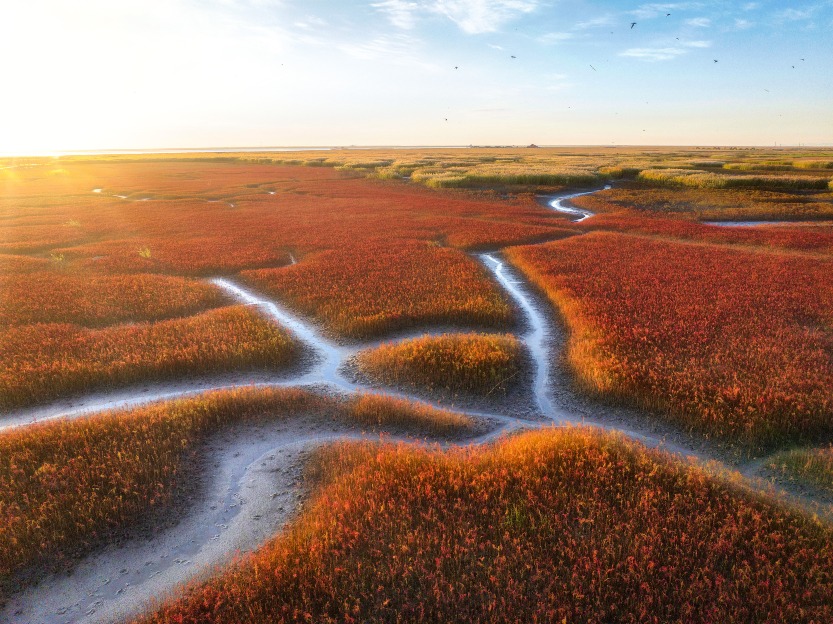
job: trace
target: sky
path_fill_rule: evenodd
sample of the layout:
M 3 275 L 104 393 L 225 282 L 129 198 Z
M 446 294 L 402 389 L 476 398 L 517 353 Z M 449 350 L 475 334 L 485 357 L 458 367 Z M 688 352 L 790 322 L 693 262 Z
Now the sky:
M 38 154 L 82 150 L 289 146 L 454 145 L 833 145 L 833 0 L 731 2 L 715 0 L 642 4 L 617 0 L 368 0 L 0 0 L 0 154 Z

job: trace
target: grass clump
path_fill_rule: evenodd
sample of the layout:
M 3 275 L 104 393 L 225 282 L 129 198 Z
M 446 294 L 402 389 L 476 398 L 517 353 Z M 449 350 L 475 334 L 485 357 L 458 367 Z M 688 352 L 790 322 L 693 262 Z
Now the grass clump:
M 798 484 L 808 485 L 825 491 L 833 496 L 833 446 L 825 448 L 794 449 L 777 454 L 772 460 L 767 463 L 767 468 L 779 477 Z
M 427 405 L 389 396 L 361 393 L 346 400 L 345 409 L 351 420 L 368 427 L 404 427 L 426 431 L 438 435 L 451 435 L 471 431 L 476 423 L 471 417 L 458 413 L 432 407 Z
M 522 348 L 518 340 L 510 335 L 466 334 L 445 334 L 441 336 L 426 336 L 383 345 L 379 347 L 360 352 L 356 358 L 359 369 L 374 380 L 391 385 L 411 387 L 424 390 L 471 394 L 485 396 L 494 393 L 506 393 L 510 383 L 520 373 L 522 365 Z
M 710 172 L 696 172 L 684 169 L 650 169 L 641 171 L 637 177 L 639 181 L 654 185 L 677 187 L 685 187 L 723 189 L 772 189 L 795 190 L 812 190 L 825 189 L 828 184 L 828 179 L 803 176 L 734 175 L 728 175 Z

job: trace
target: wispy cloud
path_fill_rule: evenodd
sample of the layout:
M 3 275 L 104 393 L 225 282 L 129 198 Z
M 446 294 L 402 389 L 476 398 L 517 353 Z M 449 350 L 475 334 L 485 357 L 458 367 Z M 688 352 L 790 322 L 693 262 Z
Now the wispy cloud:
M 709 48 L 713 45 L 711 41 L 699 40 L 694 40 L 692 41 L 687 41 L 681 42 L 682 45 L 689 48 L 698 48 L 700 49 Z
M 540 36 L 538 39 L 539 42 L 547 45 L 562 43 L 574 39 L 576 35 L 570 32 L 553 32 Z
M 403 30 L 413 29 L 421 17 L 439 15 L 447 18 L 467 34 L 480 34 L 498 31 L 505 23 L 536 10 L 541 5 L 541 0 L 383 0 L 370 5 L 384 14 L 392 25 Z
M 815 6 L 810 6 L 802 10 L 791 8 L 780 11 L 776 13 L 776 18 L 785 21 L 798 21 L 807 20 L 813 18 L 820 6 Z
M 417 3 L 405 0 L 385 0 L 371 5 L 374 8 L 385 14 L 390 23 L 396 27 L 401 29 L 408 30 L 415 26 L 417 18 L 417 13 L 420 7 Z
M 634 58 L 645 61 L 650 61 L 654 62 L 658 61 L 673 60 L 686 53 L 685 49 L 677 47 L 666 47 L 664 48 L 631 48 L 620 53 L 619 56 Z
M 361 60 L 390 63 L 396 65 L 416 67 L 428 70 L 436 70 L 436 66 L 421 60 L 415 52 L 420 49 L 422 42 L 418 38 L 402 33 L 385 35 L 361 42 L 343 42 L 337 46 L 339 50 L 348 55 Z
M 498 31 L 503 24 L 524 14 L 530 13 L 536 10 L 540 4 L 539 0 L 436 0 L 431 3 L 431 11 L 445 16 L 453 22 L 464 32 L 468 34 L 478 34 Z
M 734 28 L 737 30 L 746 30 L 754 26 L 754 22 L 744 19 L 739 18 L 735 18 L 734 23 Z
M 685 23 L 690 26 L 695 27 L 702 28 L 706 28 L 711 26 L 711 19 L 704 17 L 699 17 L 686 20 Z
M 636 9 L 629 12 L 638 19 L 646 19 L 653 18 L 677 11 L 698 9 L 702 7 L 702 2 L 678 2 L 674 3 L 651 3 L 641 5 Z
M 614 18 L 612 15 L 608 14 L 603 16 L 598 17 L 588 20 L 576 23 L 571 29 L 577 31 L 603 27 L 612 25 L 614 22 Z

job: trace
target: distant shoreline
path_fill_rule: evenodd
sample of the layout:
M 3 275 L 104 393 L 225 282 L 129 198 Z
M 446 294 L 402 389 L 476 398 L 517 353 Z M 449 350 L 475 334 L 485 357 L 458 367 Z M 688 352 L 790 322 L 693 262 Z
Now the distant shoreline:
M 473 145 L 335 145 L 327 146 L 205 147 L 183 148 L 161 148 L 66 150 L 24 154 L 7 152 L 0 152 L 0 158 L 40 158 L 70 156 L 125 155 L 180 154 L 202 154 L 211 153 L 224 154 L 247 153 L 269 153 L 352 150 L 361 151 L 384 150 L 467 149 L 508 149 L 512 150 L 563 149 L 670 149 L 715 150 L 749 150 L 792 151 L 798 149 L 810 151 L 833 149 L 833 143 L 826 144 L 821 143 L 816 145 L 781 145 L 777 146 L 757 145 L 669 145 L 603 144 L 522 145 Z

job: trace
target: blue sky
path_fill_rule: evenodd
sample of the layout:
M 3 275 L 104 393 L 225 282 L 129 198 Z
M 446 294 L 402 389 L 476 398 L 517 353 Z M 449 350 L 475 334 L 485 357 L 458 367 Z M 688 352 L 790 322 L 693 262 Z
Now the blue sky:
M 574 0 L 373 0 L 365 2 L 326 0 L 41 0 L 5 0 L 0 7 L 0 54 L 4 60 L 3 96 L 0 100 L 0 153 L 31 153 L 78 149 L 310 145 L 629 144 L 833 144 L 833 0 L 733 2 L 706 0 L 662 3 Z

